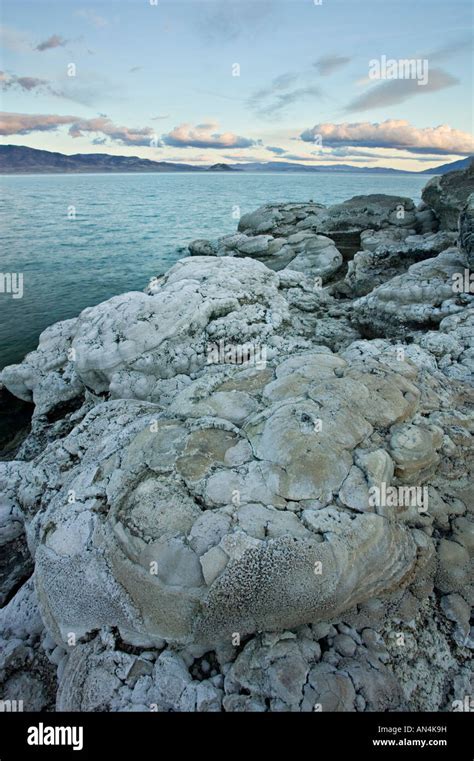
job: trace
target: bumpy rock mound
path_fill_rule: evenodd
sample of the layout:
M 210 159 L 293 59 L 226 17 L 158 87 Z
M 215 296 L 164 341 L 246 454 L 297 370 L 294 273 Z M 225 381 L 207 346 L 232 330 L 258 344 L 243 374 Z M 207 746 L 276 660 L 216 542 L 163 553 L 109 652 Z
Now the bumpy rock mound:
M 286 204 L 265 206 L 252 213 L 243 215 L 239 223 L 239 232 L 258 234 L 271 232 L 278 235 L 284 235 L 295 230 L 314 230 L 321 233 L 326 233 L 331 237 L 333 232 L 355 232 L 367 229 L 379 229 L 392 225 L 396 227 L 414 227 L 416 220 L 415 208 L 412 200 L 404 197 L 376 194 L 367 196 L 356 196 L 342 203 L 323 208 L 320 204 Z
M 273 234 L 286 235 L 292 230 L 309 231 L 326 235 L 332 239 L 345 260 L 350 259 L 359 248 L 361 232 L 368 229 L 377 230 L 384 228 L 414 228 L 417 223 L 416 211 L 412 200 L 407 198 L 377 194 L 366 196 L 356 196 L 342 203 L 325 208 L 313 204 L 263 207 L 250 215 L 244 215 L 239 222 L 239 230 L 254 233 L 263 226 L 271 225 Z
M 208 253 L 221 256 L 253 256 L 277 271 L 286 266 L 300 270 L 303 265 L 311 268 L 311 275 L 326 279 L 340 268 L 342 258 L 351 259 L 360 246 L 360 235 L 365 230 L 389 229 L 394 231 L 429 232 L 435 231 L 437 227 L 433 213 L 428 209 L 417 211 L 412 200 L 402 197 L 377 194 L 368 196 L 357 196 L 342 203 L 327 207 L 314 203 L 269 204 L 241 217 L 238 227 L 239 234 L 224 237 L 215 242 L 199 239 L 190 244 L 189 248 L 192 255 Z M 295 261 L 301 266 L 292 266 Z
M 215 255 L 222 256 L 252 257 L 259 260 L 275 271 L 279 271 L 287 267 L 294 271 L 304 272 L 307 276 L 313 278 L 320 277 L 324 282 L 339 269 L 342 263 L 342 257 L 331 239 L 323 235 L 319 235 L 306 230 L 291 234 L 287 238 L 270 235 L 248 235 L 239 233 L 219 239 L 215 245 Z M 195 241 L 189 247 L 191 255 L 196 255 L 212 246 L 211 242 Z
M 423 201 L 434 210 L 440 222 L 441 229 L 457 231 L 459 214 L 473 190 L 474 182 L 474 160 L 467 169 L 433 177 L 424 188 L 422 194 Z
M 373 335 L 393 335 L 403 337 L 408 329 L 424 326 L 431 327 L 438 324 L 445 317 L 462 311 L 473 302 L 473 296 L 467 291 L 456 288 L 457 281 L 463 274 L 465 267 L 463 256 L 456 247 L 444 251 L 436 257 L 413 264 L 406 273 L 399 275 L 377 287 L 367 295 L 357 300 L 354 305 L 356 322 Z
M 456 234 L 443 232 L 423 235 L 394 235 L 389 229 L 378 232 L 367 231 L 360 236 L 363 250 L 355 254 L 354 259 L 349 262 L 347 275 L 343 284 L 347 286 L 346 293 L 355 296 L 363 296 L 370 292 L 377 286 L 406 271 L 412 264 L 435 256 L 454 245 L 456 241 Z
M 67 438 L 49 446 L 33 464 L 10 465 L 9 479 L 17 479 L 21 508 L 28 516 L 28 538 L 35 553 L 36 582 L 44 618 L 60 642 L 72 631 L 79 636 L 104 626 L 118 626 L 124 638 L 135 640 L 205 641 L 211 646 L 239 631 L 242 636 L 260 629 L 281 629 L 331 617 L 364 600 L 407 584 L 430 553 L 428 544 L 391 517 L 374 513 L 370 506 L 367 477 L 377 481 L 375 461 L 383 463 L 379 476 L 390 478 L 394 468 L 389 452 L 379 446 L 384 430 L 414 417 L 420 395 L 413 365 L 391 370 L 390 363 L 368 357 L 350 363 L 328 352 L 307 352 L 278 363 L 274 369 L 221 369 L 189 384 L 164 411 L 155 405 L 134 401 L 109 402 L 96 406 Z
M 37 414 L 48 411 L 54 404 L 79 396 L 87 388 L 95 394 L 111 392 L 114 397 L 156 400 L 163 392 L 163 380 L 170 379 L 169 387 L 174 391 L 181 375 L 188 375 L 205 367 L 208 361 L 208 345 L 217 342 L 243 344 L 247 342 L 271 344 L 272 336 L 284 333 L 290 318 L 286 301 L 278 290 L 280 282 L 278 276 L 257 261 L 207 258 L 182 259 L 163 277 L 152 282 L 147 293 L 133 292 L 122 295 L 83 311 L 77 319 L 58 323 L 41 335 L 38 349 L 27 356 L 23 363 L 5 368 L 2 374 L 3 384 L 14 394 L 25 400 L 34 400 Z

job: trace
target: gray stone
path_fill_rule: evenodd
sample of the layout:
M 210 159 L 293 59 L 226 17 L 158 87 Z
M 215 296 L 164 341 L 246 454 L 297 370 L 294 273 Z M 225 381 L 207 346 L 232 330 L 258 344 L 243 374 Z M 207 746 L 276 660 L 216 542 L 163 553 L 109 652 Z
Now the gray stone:
M 468 198 L 474 191 L 474 162 L 471 162 L 470 166 L 466 169 L 433 177 L 422 190 L 422 199 L 436 214 L 440 222 L 441 229 L 458 231 L 458 221 L 460 212 L 466 203 Z

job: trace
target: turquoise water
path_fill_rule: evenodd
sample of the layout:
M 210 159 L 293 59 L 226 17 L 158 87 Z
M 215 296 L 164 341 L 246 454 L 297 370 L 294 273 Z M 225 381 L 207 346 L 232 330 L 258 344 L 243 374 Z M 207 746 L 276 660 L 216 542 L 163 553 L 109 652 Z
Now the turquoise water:
M 152 276 L 161 274 L 186 253 L 183 248 L 193 239 L 218 237 L 236 230 L 238 212 L 246 213 L 267 202 L 312 200 L 326 204 L 337 203 L 357 194 L 382 193 L 404 195 L 419 202 L 422 188 L 429 178 L 415 175 L 253 174 L 189 174 L 3 176 L 0 181 L 0 230 L 1 234 L 0 273 L 24 273 L 23 299 L 13 299 L 11 294 L 0 293 L 0 367 L 20 361 L 27 352 L 35 348 L 40 331 L 54 322 L 75 316 L 84 308 L 128 290 L 142 290 Z

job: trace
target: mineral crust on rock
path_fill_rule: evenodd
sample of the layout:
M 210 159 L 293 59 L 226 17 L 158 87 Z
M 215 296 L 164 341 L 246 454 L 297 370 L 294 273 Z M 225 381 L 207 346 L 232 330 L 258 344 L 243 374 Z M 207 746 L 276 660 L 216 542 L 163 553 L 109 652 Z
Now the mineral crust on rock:
M 472 263 L 472 169 L 458 176 L 431 180 L 418 210 L 410 199 L 380 195 L 356 197 L 332 207 L 314 203 L 271 204 L 241 217 L 237 233 L 215 241 L 195 240 L 188 256 L 151 282 L 145 291 L 118 295 L 44 331 L 34 352 L 2 372 L 0 381 L 10 394 L 35 405 L 30 432 L 0 463 L 0 543 L 6 560 L 0 564 L 0 679 L 6 699 L 25 699 L 24 710 L 107 711 L 450 711 L 472 694 L 473 516 L 473 417 L 474 307 L 468 271 Z

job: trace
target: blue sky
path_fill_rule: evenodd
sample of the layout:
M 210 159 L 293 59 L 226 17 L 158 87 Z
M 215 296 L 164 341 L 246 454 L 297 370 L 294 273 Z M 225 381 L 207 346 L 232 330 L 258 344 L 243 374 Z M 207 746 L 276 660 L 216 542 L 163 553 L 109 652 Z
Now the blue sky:
M 4 0 L 1 22 L 2 142 L 64 152 L 103 152 L 201 164 L 248 161 L 297 160 L 307 163 L 347 163 L 372 166 L 382 165 L 417 170 L 458 159 L 474 151 L 472 101 L 472 3 L 467 0 L 326 0 L 203 0 L 111 0 L 83 3 L 78 0 Z M 392 79 L 370 79 L 370 61 L 410 59 L 427 66 L 428 80 L 425 86 L 403 72 Z

